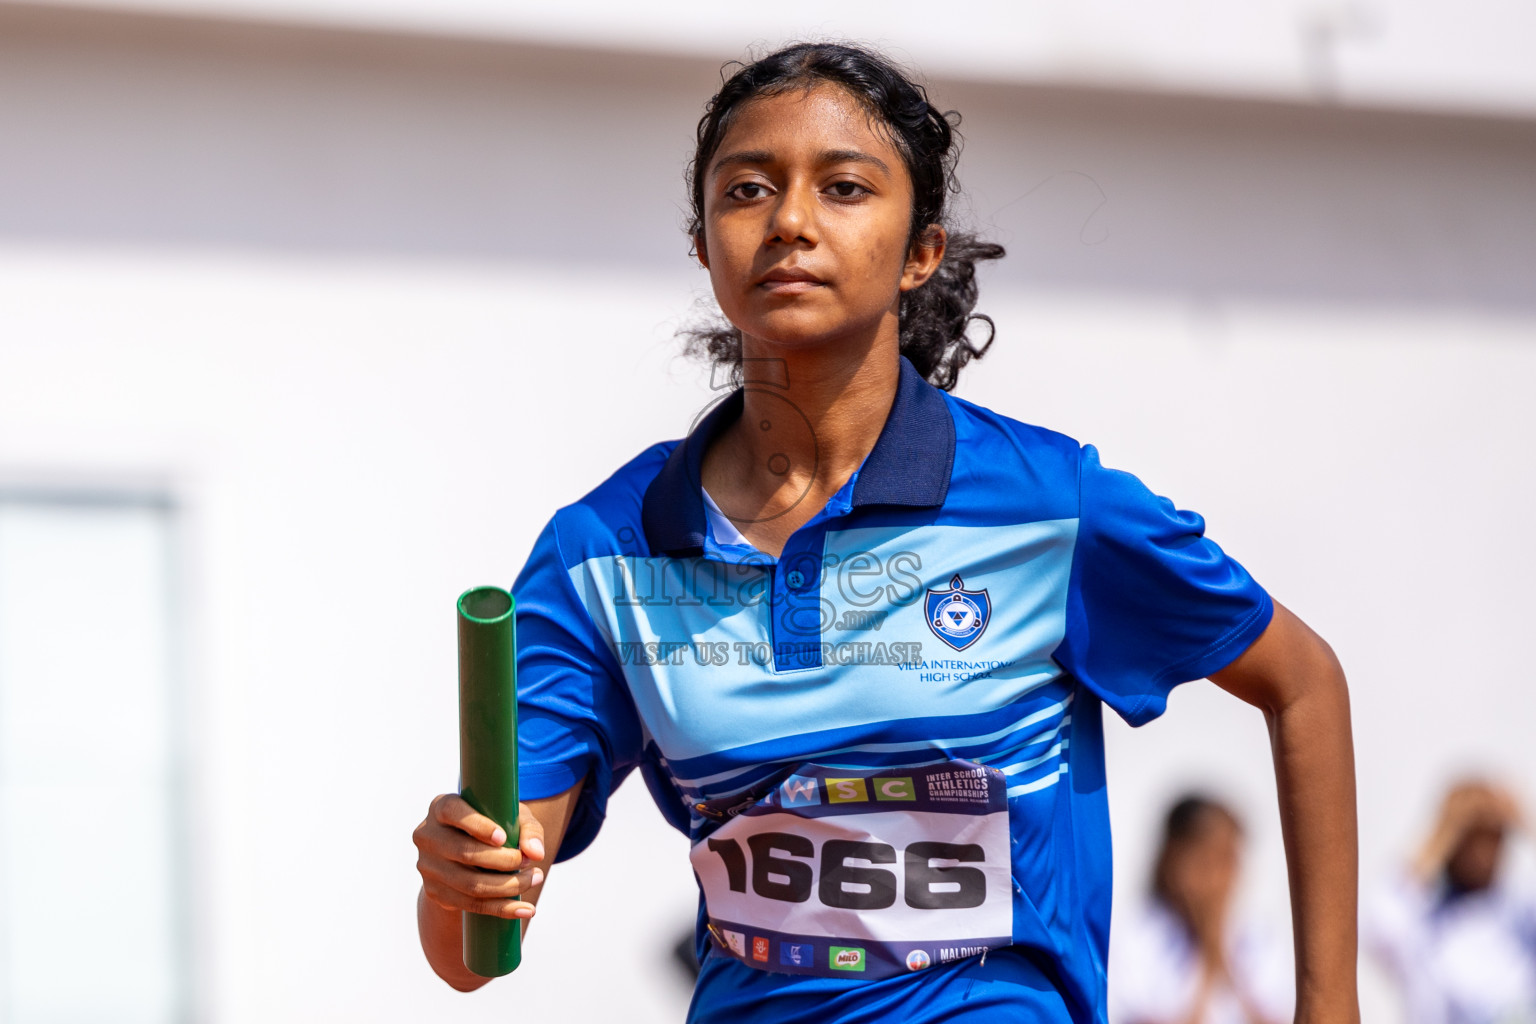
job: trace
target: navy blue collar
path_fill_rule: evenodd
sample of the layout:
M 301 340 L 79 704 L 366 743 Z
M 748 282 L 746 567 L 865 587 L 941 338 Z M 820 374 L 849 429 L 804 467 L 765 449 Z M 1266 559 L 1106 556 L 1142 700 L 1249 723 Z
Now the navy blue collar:
M 925 380 L 905 357 L 901 357 L 897 394 L 881 433 L 858 473 L 852 498 L 852 506 L 887 505 L 937 508 L 945 502 L 955 455 L 955 426 L 942 393 Z M 738 389 L 719 403 L 675 449 L 645 492 L 642 507 L 642 524 L 652 553 L 676 557 L 702 555 L 707 521 L 701 491 L 701 459 L 712 440 L 741 416 L 745 389 Z

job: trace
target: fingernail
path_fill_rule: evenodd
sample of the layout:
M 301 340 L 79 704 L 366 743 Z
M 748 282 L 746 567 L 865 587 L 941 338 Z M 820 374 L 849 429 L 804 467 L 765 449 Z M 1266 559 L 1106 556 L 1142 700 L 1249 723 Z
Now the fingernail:
M 516 907 L 513 912 L 514 917 L 526 919 L 530 918 L 534 915 L 535 909 L 532 904 Z
M 544 847 L 541 839 L 535 838 L 530 838 L 525 842 L 526 851 L 530 857 L 536 860 L 543 860 L 545 852 Z
M 530 874 L 529 887 L 535 887 L 541 884 L 544 878 L 544 872 L 538 868 L 534 868 Z
M 501 846 L 505 845 L 507 839 L 507 835 L 504 829 L 497 827 L 493 832 L 491 838 L 494 845 Z

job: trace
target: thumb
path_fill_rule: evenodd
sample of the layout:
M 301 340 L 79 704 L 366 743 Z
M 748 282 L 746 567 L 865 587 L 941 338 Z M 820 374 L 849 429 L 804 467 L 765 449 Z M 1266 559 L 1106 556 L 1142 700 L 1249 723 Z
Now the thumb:
M 519 803 L 519 848 L 527 859 L 541 862 L 545 859 L 544 826 L 530 811 L 527 804 Z

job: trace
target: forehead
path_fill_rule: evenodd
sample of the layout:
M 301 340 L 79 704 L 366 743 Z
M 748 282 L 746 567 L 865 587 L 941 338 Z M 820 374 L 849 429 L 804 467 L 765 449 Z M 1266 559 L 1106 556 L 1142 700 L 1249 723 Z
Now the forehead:
M 1240 826 L 1225 814 L 1215 811 L 1207 811 L 1201 818 L 1193 833 L 1189 835 L 1186 841 L 1190 848 L 1205 846 L 1225 846 L 1229 844 L 1241 843 L 1243 836 Z
M 859 150 L 884 160 L 892 169 L 905 165 L 883 127 L 853 95 L 838 85 L 823 83 L 807 87 L 793 86 L 784 91 L 750 99 L 737 110 L 715 154 L 715 159 L 740 150 L 766 150 L 779 160 L 829 151 Z

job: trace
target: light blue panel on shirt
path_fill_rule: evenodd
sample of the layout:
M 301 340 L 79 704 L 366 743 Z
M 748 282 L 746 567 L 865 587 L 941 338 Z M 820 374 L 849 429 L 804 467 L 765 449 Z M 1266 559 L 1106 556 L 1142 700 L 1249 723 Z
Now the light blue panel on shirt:
M 821 583 L 821 640 L 828 645 L 821 667 L 777 673 L 751 659 L 774 639 L 773 608 L 766 597 L 770 569 L 701 559 L 602 557 L 571 567 L 571 579 L 594 622 L 612 645 L 645 726 L 665 757 L 679 760 L 807 733 L 917 718 L 974 714 L 997 710 L 1062 674 L 1050 656 L 1062 639 L 1077 522 L 1076 518 L 1003 526 L 945 526 L 869 528 L 826 533 Z M 958 574 L 966 591 L 986 591 L 987 624 L 973 642 L 956 651 L 928 625 L 925 607 L 928 590 L 947 593 Z M 881 658 L 910 664 L 870 664 Z

